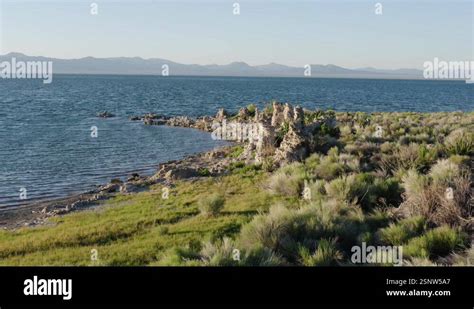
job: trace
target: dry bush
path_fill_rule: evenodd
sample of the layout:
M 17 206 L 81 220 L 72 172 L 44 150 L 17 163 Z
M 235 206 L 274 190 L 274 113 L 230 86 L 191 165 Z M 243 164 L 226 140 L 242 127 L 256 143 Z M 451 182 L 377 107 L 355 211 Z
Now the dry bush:
M 434 179 L 428 176 L 421 175 L 412 169 L 403 177 L 402 181 L 405 191 L 403 195 L 404 200 L 399 209 L 405 217 L 418 216 L 423 216 L 431 223 L 439 226 L 443 225 L 467 227 L 472 219 L 473 213 L 473 209 L 471 203 L 472 196 L 470 175 L 464 174 L 460 174 L 453 177 L 451 173 L 442 168 L 443 162 L 434 169 Z M 448 187 L 452 189 L 453 196 L 450 198 L 447 192 Z
M 277 195 L 296 197 L 300 196 L 303 186 L 306 172 L 302 163 L 293 163 L 288 165 L 281 168 L 272 174 L 264 186 L 270 193 Z

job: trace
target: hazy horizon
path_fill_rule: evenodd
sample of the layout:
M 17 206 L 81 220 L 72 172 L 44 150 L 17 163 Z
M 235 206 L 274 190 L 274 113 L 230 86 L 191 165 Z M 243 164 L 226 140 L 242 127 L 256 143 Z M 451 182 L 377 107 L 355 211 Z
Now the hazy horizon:
M 40 56 L 63 59 L 132 57 L 164 59 L 183 64 L 224 65 L 236 62 L 244 62 L 252 66 L 274 63 L 295 67 L 302 67 L 307 64 L 331 64 L 351 69 L 371 67 L 379 69 L 421 69 L 423 62 L 435 58 L 460 61 L 473 59 L 473 1 L 382 1 L 382 15 L 375 14 L 375 2 L 369 1 L 299 1 L 295 2 L 279 1 L 177 1 L 96 1 L 98 15 L 91 14 L 91 2 L 69 1 L 65 2 L 51 1 L 32 2 L 3 0 L 0 4 L 1 12 L 1 29 L 0 54 L 17 52 L 32 56 Z M 240 3 L 240 15 L 233 15 L 233 2 Z

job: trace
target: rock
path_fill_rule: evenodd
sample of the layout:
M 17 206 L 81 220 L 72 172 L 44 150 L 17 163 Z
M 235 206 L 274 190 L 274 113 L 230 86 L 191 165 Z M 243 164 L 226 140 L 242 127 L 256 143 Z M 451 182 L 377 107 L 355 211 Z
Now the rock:
M 276 127 L 280 127 L 284 121 L 283 108 L 281 104 L 276 102 L 274 102 L 273 105 L 273 112 L 271 122 L 271 126 Z
M 300 106 L 296 106 L 294 109 L 293 116 L 293 121 L 298 129 L 301 129 L 304 125 L 304 110 Z
M 306 141 L 304 137 L 300 132 L 296 131 L 293 125 L 290 125 L 288 133 L 284 136 L 283 140 L 278 148 L 275 153 L 274 161 L 280 164 L 280 165 L 284 165 L 296 161 L 302 161 L 308 154 L 307 148 Z
M 200 119 L 196 121 L 195 127 L 198 129 L 209 132 L 211 132 L 213 131 L 212 126 L 213 122 L 213 118 L 208 116 L 205 116 Z
M 294 115 L 292 107 L 287 103 L 286 103 L 284 108 L 283 111 L 283 117 L 284 121 L 290 123 L 288 122 L 293 122 L 294 118 Z
M 128 118 L 130 119 L 128 120 L 135 121 L 142 120 L 142 117 L 140 116 L 132 116 Z
M 275 131 L 274 127 L 261 123 L 259 125 L 259 134 L 258 139 L 255 145 L 256 152 L 255 159 L 257 163 L 262 163 L 265 157 L 272 156 L 275 151 Z
M 195 124 L 195 120 L 192 119 L 186 116 L 177 116 L 179 117 L 174 117 L 167 120 L 166 123 L 166 124 L 170 126 L 187 127 L 193 127 Z
M 259 122 L 263 119 L 262 118 L 261 114 L 258 109 L 257 106 L 255 109 L 254 122 L 258 123 Z
M 209 159 L 224 158 L 226 153 L 224 151 L 218 150 L 212 150 L 214 151 L 210 151 L 204 154 L 205 158 Z
M 110 118 L 115 116 L 111 113 L 107 111 L 102 111 L 104 112 L 99 112 L 97 115 L 98 117 L 103 118 Z
M 143 121 L 144 124 L 147 125 L 163 125 L 167 124 L 167 121 L 163 119 L 162 119 L 144 118 Z
M 132 193 L 141 191 L 143 187 L 138 184 L 130 182 L 125 182 L 120 188 L 120 192 L 123 193 Z
M 222 109 L 219 109 L 215 117 L 215 121 L 216 120 L 220 122 L 227 118 L 228 114 L 225 110 L 226 109 L 220 108 Z
M 172 180 L 181 179 L 195 177 L 199 176 L 199 173 L 194 169 L 186 167 L 180 167 L 168 171 L 165 175 L 164 177 L 169 180 L 174 179 Z
M 112 178 L 114 179 L 111 179 L 110 183 L 113 184 L 119 184 L 123 183 L 123 181 L 117 178 Z
M 116 183 L 112 183 L 99 187 L 99 191 L 102 192 L 108 192 L 106 193 L 117 192 L 119 190 L 120 184 Z
M 127 180 L 128 182 L 132 181 L 136 181 L 140 179 L 140 175 L 137 173 L 133 173 Z
M 241 119 L 247 119 L 250 115 L 250 113 L 248 109 L 246 108 L 248 107 L 244 107 L 240 109 L 238 113 L 238 117 Z

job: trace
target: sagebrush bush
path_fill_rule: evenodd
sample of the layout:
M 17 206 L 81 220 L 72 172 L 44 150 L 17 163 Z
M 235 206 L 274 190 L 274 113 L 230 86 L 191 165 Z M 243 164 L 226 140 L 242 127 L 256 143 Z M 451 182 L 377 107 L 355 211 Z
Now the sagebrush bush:
M 299 249 L 301 245 L 306 246 L 309 251 L 318 249 L 314 245 L 322 238 L 331 239 L 339 236 L 342 240 L 340 244 L 342 249 L 349 249 L 357 241 L 358 235 L 366 229 L 361 216 L 360 209 L 334 200 L 313 202 L 298 209 L 289 209 L 281 205 L 272 206 L 268 214 L 260 214 L 254 217 L 252 221 L 243 227 L 239 236 L 239 245 L 247 250 L 260 247 L 268 249 L 289 263 L 296 263 L 300 258 Z
M 376 206 L 385 202 L 381 198 L 382 194 L 388 193 L 387 197 L 389 197 L 392 202 L 392 196 L 398 194 L 399 190 L 397 182 L 392 180 L 388 181 L 376 180 L 374 175 L 369 173 L 362 173 L 358 174 L 352 174 L 348 176 L 343 176 L 332 181 L 326 184 L 325 187 L 328 197 L 352 203 L 358 204 L 365 210 L 369 210 Z
M 438 156 L 437 148 L 430 148 L 424 144 L 420 145 L 415 143 L 411 143 L 407 145 L 401 145 L 390 155 L 383 155 L 380 164 L 382 168 L 393 173 L 396 171 L 401 169 L 404 170 L 414 169 L 420 171 L 424 171 L 428 169 L 431 164 L 435 162 Z
M 239 265 L 240 259 L 240 253 L 237 259 L 233 257 L 235 246 L 230 238 L 224 237 L 219 244 L 215 243 L 208 242 L 204 244 L 200 252 L 200 259 L 205 265 L 210 266 L 235 266 Z
M 308 182 L 305 184 L 305 188 L 303 191 L 303 198 L 307 199 L 307 198 L 309 194 L 309 200 L 315 201 L 323 199 L 325 196 L 326 192 L 324 187 L 326 182 L 323 180 L 318 179 L 313 181 Z
M 393 214 L 391 212 L 384 208 L 376 208 L 364 216 L 364 222 L 370 230 L 370 234 L 372 234 L 372 231 L 375 231 L 383 227 L 387 226 L 392 219 L 393 218 Z
M 202 214 L 206 215 L 207 216 L 217 216 L 223 208 L 225 203 L 225 199 L 223 195 L 222 194 L 214 193 L 213 195 L 207 196 L 203 198 L 199 201 L 199 208 Z
M 434 184 L 439 185 L 448 185 L 453 182 L 453 178 L 459 177 L 460 173 L 460 169 L 458 165 L 447 159 L 437 160 L 437 163 L 432 166 L 429 175 L 433 181 Z
M 294 163 L 283 167 L 278 170 L 271 175 L 265 185 L 265 188 L 271 193 L 277 195 L 297 197 L 299 196 L 303 188 L 305 177 L 306 179 L 306 173 L 303 164 L 299 163 Z
M 474 247 L 472 247 L 467 250 L 463 252 L 455 253 L 448 257 L 446 263 L 455 266 L 474 266 Z
M 427 227 L 426 221 L 422 216 L 417 216 L 398 221 L 400 222 L 390 224 L 388 227 L 384 228 L 379 231 L 378 236 L 380 240 L 383 244 L 396 245 L 401 245 L 408 241 L 409 239 L 419 235 L 424 232 Z
M 436 181 L 430 176 L 422 175 L 411 169 L 403 178 L 402 184 L 405 190 L 403 197 L 403 202 L 399 208 L 401 212 L 405 217 L 416 216 L 421 215 L 431 223 L 438 226 L 444 225 L 457 226 L 468 226 L 473 214 L 473 209 L 470 201 L 472 196 L 470 175 L 459 175 L 452 177 L 451 172 L 446 172 L 444 166 L 435 168 L 434 174 Z M 452 196 L 448 196 L 447 190 L 451 190 Z M 450 187 L 445 183 L 448 178 Z M 448 165 L 448 171 L 450 170 Z
M 317 248 L 312 254 L 309 249 L 303 246 L 299 250 L 300 259 L 302 265 L 307 266 L 335 266 L 339 264 L 343 258 L 343 254 L 337 248 L 335 240 L 322 239 L 318 241 Z
M 355 156 L 348 154 L 339 154 L 337 147 L 334 147 L 329 150 L 328 155 L 324 156 L 317 155 L 313 155 L 304 162 L 308 172 L 312 178 L 323 179 L 328 181 L 334 179 L 343 174 L 352 171 L 359 171 L 359 158 Z
M 268 214 L 260 214 L 255 216 L 252 221 L 244 226 L 241 231 L 239 241 L 243 248 L 247 248 L 264 247 L 276 252 L 283 248 L 290 246 L 291 239 L 289 233 L 291 227 L 295 221 L 296 215 L 294 211 L 288 209 L 282 205 L 273 205 L 270 209 Z
M 474 155 L 474 132 L 469 132 L 464 129 L 457 129 L 450 133 L 446 138 L 444 142 L 445 150 L 448 154 L 463 155 Z
M 455 251 L 465 248 L 467 241 L 467 235 L 459 229 L 455 229 L 447 226 L 442 226 L 437 228 L 430 230 L 421 236 L 413 238 L 403 248 L 404 255 L 410 257 L 428 258 L 433 259 L 446 256 Z

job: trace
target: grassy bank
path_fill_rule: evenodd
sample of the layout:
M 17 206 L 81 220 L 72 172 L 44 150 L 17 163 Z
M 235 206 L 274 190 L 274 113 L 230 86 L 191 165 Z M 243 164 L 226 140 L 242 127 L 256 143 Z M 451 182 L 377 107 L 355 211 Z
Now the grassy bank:
M 313 135 L 320 148 L 302 162 L 296 162 L 275 170 L 264 164 L 233 164 L 229 175 L 216 178 L 208 177 L 179 181 L 172 187 L 168 198 L 163 198 L 162 185 L 154 185 L 146 192 L 116 196 L 99 207 L 54 218 L 45 226 L 0 232 L 0 265 L 302 265 L 309 266 L 350 264 L 351 248 L 364 242 L 370 245 L 388 245 L 403 246 L 405 264 L 416 265 L 449 264 L 462 265 L 474 262 L 471 246 L 472 220 L 472 161 L 474 154 L 474 113 L 379 113 L 375 114 L 318 112 L 305 115 L 308 119 L 333 116 L 338 120 L 334 127 L 322 126 Z M 232 155 L 238 157 L 242 149 L 237 147 Z

